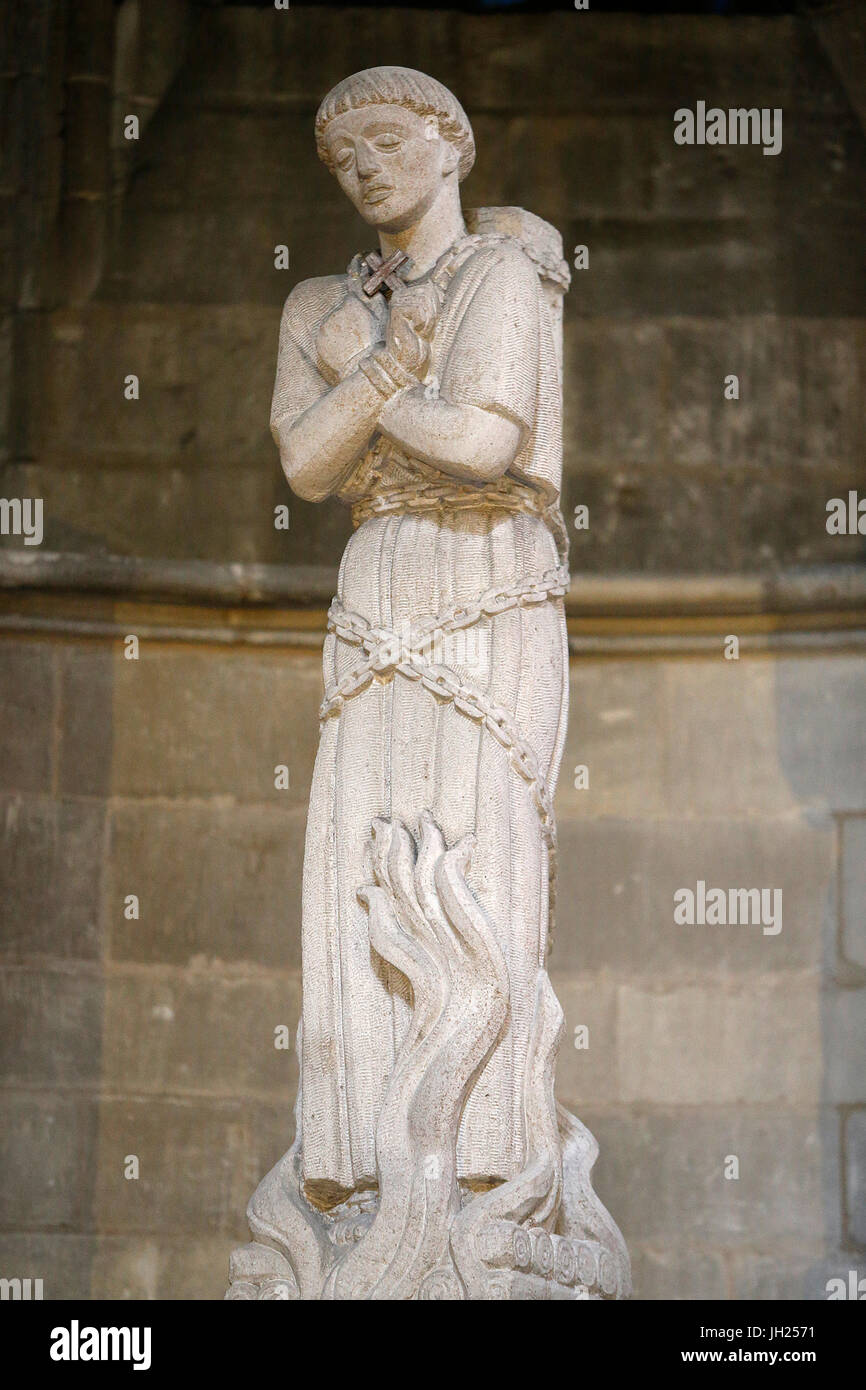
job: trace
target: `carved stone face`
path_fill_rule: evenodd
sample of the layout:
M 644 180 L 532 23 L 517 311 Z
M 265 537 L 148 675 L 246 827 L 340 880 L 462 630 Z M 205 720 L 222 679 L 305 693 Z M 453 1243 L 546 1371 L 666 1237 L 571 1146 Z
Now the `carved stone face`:
M 459 157 L 453 146 L 440 136 L 435 118 L 421 116 L 398 105 L 378 104 L 350 111 L 334 118 L 327 128 L 326 137 L 338 182 L 366 222 L 385 231 L 397 232 L 413 226 L 433 204 L 447 177 L 455 174 Z

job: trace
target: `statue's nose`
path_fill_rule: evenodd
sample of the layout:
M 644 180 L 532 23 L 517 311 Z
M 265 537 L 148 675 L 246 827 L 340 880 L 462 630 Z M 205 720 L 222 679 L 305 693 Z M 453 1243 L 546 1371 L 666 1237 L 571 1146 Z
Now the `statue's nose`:
M 369 177 L 380 171 L 381 165 L 374 147 L 365 140 L 359 140 L 356 149 L 357 168 L 359 176 L 363 178 Z

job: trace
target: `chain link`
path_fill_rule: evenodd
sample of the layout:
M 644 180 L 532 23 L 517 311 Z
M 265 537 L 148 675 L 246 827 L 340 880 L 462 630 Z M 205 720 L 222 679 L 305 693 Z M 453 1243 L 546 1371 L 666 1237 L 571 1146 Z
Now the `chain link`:
M 568 571 L 561 566 L 545 572 L 540 578 L 524 579 L 506 587 L 493 587 L 471 605 L 453 605 L 443 613 L 412 622 L 408 639 L 387 628 L 370 624 L 364 617 L 346 608 L 338 597 L 333 600 L 328 615 L 328 630 L 345 643 L 359 648 L 365 653 L 360 663 L 327 690 L 320 709 L 321 721 L 338 714 L 347 701 L 370 686 L 373 680 L 396 676 L 418 682 L 436 698 L 451 703 L 459 713 L 483 726 L 508 754 L 511 766 L 528 783 L 548 854 L 549 886 L 549 915 L 548 946 L 552 941 L 556 883 L 556 829 L 551 795 L 533 747 L 523 736 L 513 714 L 464 681 L 450 667 L 432 662 L 423 650 L 432 637 L 445 636 L 469 628 L 482 619 L 516 608 L 542 603 L 564 595 L 568 587 Z
M 364 497 L 352 506 L 352 522 L 355 529 L 370 518 L 400 512 L 440 512 L 444 510 L 500 510 L 538 515 L 549 527 L 554 537 L 560 562 L 564 565 L 568 555 L 568 538 L 561 512 L 556 504 L 546 502 L 535 490 L 508 479 L 497 485 L 488 485 L 481 489 L 438 480 L 424 481 L 419 478 L 402 487 L 394 487 Z

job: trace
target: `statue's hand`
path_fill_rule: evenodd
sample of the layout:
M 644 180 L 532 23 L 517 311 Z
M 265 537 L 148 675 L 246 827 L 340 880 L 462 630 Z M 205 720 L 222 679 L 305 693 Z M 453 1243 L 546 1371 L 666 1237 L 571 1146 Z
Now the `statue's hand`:
M 394 291 L 390 301 L 386 340 L 386 346 L 399 362 L 421 380 L 426 374 L 430 356 L 430 343 L 440 305 L 439 293 L 430 282 L 416 286 L 409 285 Z
M 329 383 L 334 384 L 348 374 L 359 360 L 384 340 L 379 316 L 351 292 L 340 306 L 324 320 L 317 335 L 316 346 L 319 368 Z

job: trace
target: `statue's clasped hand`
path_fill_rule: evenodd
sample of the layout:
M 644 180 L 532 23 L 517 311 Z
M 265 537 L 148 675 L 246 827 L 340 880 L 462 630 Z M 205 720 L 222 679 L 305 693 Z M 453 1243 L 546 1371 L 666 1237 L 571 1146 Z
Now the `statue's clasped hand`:
M 335 385 L 357 369 L 362 370 L 387 399 L 395 392 L 424 382 L 430 363 L 430 344 L 440 306 L 440 294 L 432 284 L 406 285 L 394 290 L 389 301 L 379 294 L 368 297 L 363 294 L 359 276 L 354 283 L 350 273 L 348 292 L 341 304 L 324 320 L 317 335 L 316 348 L 319 369 L 329 384 Z
M 384 342 L 386 310 L 383 299 L 365 302 L 351 291 L 340 305 L 323 322 L 315 339 L 319 370 L 332 386 L 348 375 L 363 358 Z
M 438 291 L 434 285 L 428 282 L 420 285 L 407 285 L 394 291 L 390 299 L 385 341 L 386 348 L 401 365 L 421 382 L 425 379 L 430 361 L 430 345 L 440 305 Z

